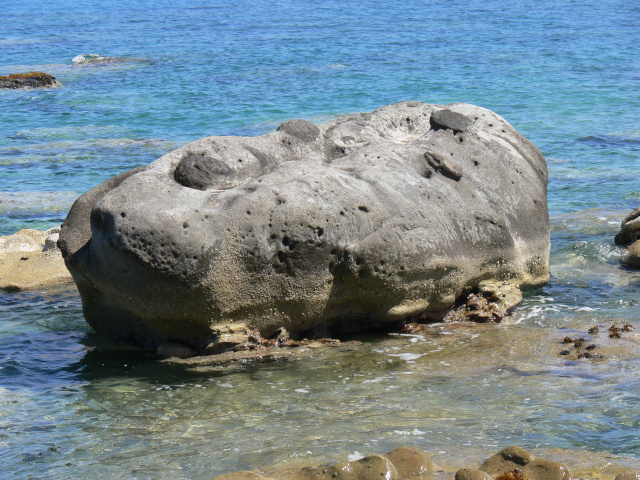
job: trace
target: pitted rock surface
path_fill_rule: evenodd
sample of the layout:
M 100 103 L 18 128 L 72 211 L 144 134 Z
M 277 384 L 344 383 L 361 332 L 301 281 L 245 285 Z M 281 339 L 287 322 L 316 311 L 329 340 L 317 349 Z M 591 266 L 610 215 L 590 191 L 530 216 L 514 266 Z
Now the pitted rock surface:
M 349 329 L 366 329 L 413 315 L 451 307 L 457 298 L 489 279 L 529 288 L 548 282 L 549 225 L 546 195 L 547 177 L 546 162 L 537 148 L 494 112 L 467 104 L 438 105 L 404 101 L 369 112 L 341 117 L 320 126 L 300 119 L 284 123 L 277 131 L 257 137 L 208 137 L 188 144 L 147 166 L 111 179 L 76 200 L 58 240 L 82 297 L 85 318 L 97 331 L 153 345 L 176 341 L 201 349 L 212 343 L 225 325 L 243 324 L 267 337 L 281 327 L 296 333 L 320 326 Z

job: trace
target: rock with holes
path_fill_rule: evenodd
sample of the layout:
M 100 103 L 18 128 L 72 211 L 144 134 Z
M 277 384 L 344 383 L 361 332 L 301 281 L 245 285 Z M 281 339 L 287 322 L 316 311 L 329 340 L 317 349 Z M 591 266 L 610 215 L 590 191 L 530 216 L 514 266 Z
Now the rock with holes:
M 489 110 L 466 104 L 437 105 L 406 101 L 366 113 L 345 116 L 319 126 L 300 119 L 284 123 L 274 132 L 256 137 L 211 137 L 198 140 L 166 155 L 144 168 L 127 172 L 94 188 L 75 201 L 58 240 L 82 297 L 86 320 L 98 331 L 156 345 L 175 341 L 203 349 L 230 325 L 242 325 L 267 337 L 282 327 L 293 334 L 315 328 L 365 329 L 429 311 L 441 311 L 490 279 L 525 288 L 548 282 L 549 226 L 546 196 L 547 166 L 539 150 L 499 116 Z

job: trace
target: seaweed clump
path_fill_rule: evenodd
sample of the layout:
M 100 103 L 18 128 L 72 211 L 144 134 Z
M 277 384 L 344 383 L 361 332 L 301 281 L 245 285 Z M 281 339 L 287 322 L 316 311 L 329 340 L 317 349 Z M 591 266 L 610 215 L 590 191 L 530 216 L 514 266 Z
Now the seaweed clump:
M 30 72 L 28 73 L 11 74 L 7 76 L 0 76 L 0 88 L 12 89 L 29 88 L 40 88 L 55 87 L 60 85 L 56 78 L 46 73 L 40 72 Z

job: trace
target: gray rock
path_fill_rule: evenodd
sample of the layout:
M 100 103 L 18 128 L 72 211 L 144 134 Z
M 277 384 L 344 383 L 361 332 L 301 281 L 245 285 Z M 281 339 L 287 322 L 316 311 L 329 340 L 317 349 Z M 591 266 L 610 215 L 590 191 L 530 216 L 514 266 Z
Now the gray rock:
M 539 458 L 517 446 L 512 446 L 505 449 L 488 459 L 480 466 L 479 470 L 485 472 L 494 477 L 503 474 L 511 472 L 515 472 L 523 476 L 529 480 L 571 480 L 572 476 L 567 466 L 563 464 L 556 462 Z
M 190 347 L 177 342 L 165 342 L 167 343 L 160 344 L 156 350 L 156 354 L 163 357 L 172 357 L 179 358 L 183 359 L 188 358 L 195 356 L 195 352 Z
M 549 226 L 546 196 L 547 172 L 543 155 L 502 118 L 488 110 L 466 104 L 439 105 L 405 102 L 365 113 L 342 117 L 320 126 L 299 119 L 284 123 L 277 131 L 258 137 L 211 137 L 198 140 L 166 155 L 144 169 L 127 172 L 96 187 L 77 200 L 63 226 L 59 244 L 80 291 L 86 320 L 99 332 L 156 345 L 173 340 L 204 349 L 226 326 L 242 323 L 268 337 L 281 327 L 295 333 L 323 325 L 335 328 L 365 329 L 412 315 L 449 308 L 460 295 L 491 279 L 528 289 L 548 282 Z

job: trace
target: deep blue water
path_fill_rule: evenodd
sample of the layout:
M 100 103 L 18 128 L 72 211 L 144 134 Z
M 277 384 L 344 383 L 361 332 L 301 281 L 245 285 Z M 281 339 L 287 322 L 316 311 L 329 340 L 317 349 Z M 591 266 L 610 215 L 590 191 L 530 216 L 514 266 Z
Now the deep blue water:
M 76 196 L 117 173 L 149 162 L 187 142 L 209 135 L 255 135 L 274 130 L 281 122 L 297 117 L 316 122 L 402 100 L 473 103 L 498 112 L 539 147 L 548 160 L 553 251 L 551 284 L 526 300 L 518 328 L 552 330 L 592 322 L 638 321 L 638 277 L 618 267 L 619 251 L 611 242 L 622 217 L 640 202 L 640 3 L 618 0 L 471 0 L 391 2 L 374 0 L 270 1 L 45 1 L 0 3 L 0 75 L 36 70 L 54 74 L 64 87 L 48 90 L 0 91 L 0 236 L 25 228 L 47 228 L 60 223 Z M 345 431 L 321 415 L 312 420 L 332 434 L 318 440 L 301 433 L 298 453 L 278 443 L 282 422 L 287 426 L 321 408 L 302 401 L 300 411 L 284 407 L 279 422 L 253 410 L 272 409 L 276 395 L 260 406 L 249 400 L 252 390 L 202 397 L 196 383 L 236 384 L 235 380 L 191 378 L 184 372 L 164 372 L 147 353 L 112 353 L 84 324 L 75 290 L 61 290 L 0 295 L 0 457 L 14 478 L 39 477 L 202 478 L 236 468 L 249 468 L 301 457 L 314 448 L 320 455 L 366 449 L 364 436 L 393 447 L 396 440 L 376 431 L 376 407 L 392 422 L 398 397 L 382 395 L 368 403 L 365 384 L 354 411 L 372 413 L 362 430 Z M 562 428 L 553 422 L 563 402 L 575 402 L 570 395 L 554 402 L 528 392 L 537 401 L 530 431 L 515 416 L 506 422 L 513 432 L 513 443 L 582 448 L 640 457 L 638 425 L 640 385 L 624 381 L 640 373 L 637 359 L 589 372 L 596 380 L 563 386 L 597 401 L 591 414 L 574 414 Z M 469 418 L 468 423 L 431 437 L 433 444 L 464 443 L 455 428 L 483 438 L 476 446 L 495 451 L 500 428 L 489 434 L 475 404 L 462 402 L 444 417 Z M 423 431 L 430 420 L 418 411 L 435 405 L 419 403 L 396 420 Z M 266 368 L 237 375 L 267 377 L 290 385 L 298 381 L 285 368 Z M 169 392 L 162 386 L 184 385 L 176 403 L 143 392 Z M 293 369 L 304 378 L 329 374 L 314 364 Z M 109 57 L 109 61 L 75 64 L 71 60 L 84 53 Z M 459 392 L 479 387 L 462 377 L 453 383 Z M 214 409 L 231 409 L 217 416 L 201 406 L 206 397 Z M 589 425 L 583 438 L 565 425 Z M 175 420 L 172 428 L 159 427 L 165 417 Z M 552 383 L 562 390 L 562 382 L 552 375 Z M 377 377 L 375 361 L 366 368 Z M 479 396 L 491 403 L 491 391 Z M 625 384 L 633 395 L 619 393 Z M 442 388 L 440 400 L 452 393 Z

